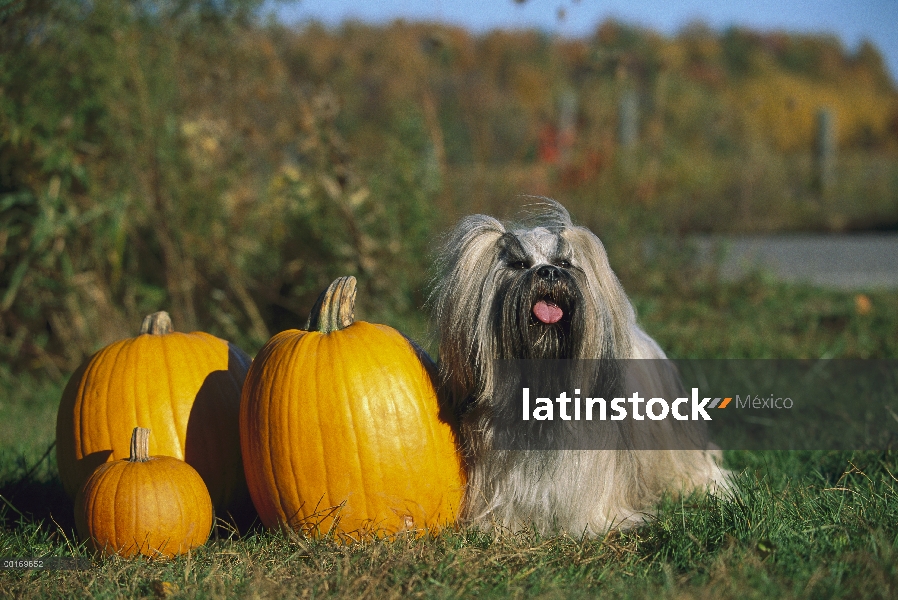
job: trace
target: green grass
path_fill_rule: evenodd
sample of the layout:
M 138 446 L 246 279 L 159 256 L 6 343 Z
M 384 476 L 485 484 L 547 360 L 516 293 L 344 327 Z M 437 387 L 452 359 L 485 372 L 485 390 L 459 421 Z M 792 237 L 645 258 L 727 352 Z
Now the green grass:
M 76 572 L 6 572 L 0 580 L 1 593 L 18 598 L 87 594 L 100 597 L 152 596 L 163 581 L 175 585 L 185 597 L 305 597 L 476 596 L 603 597 L 892 597 L 898 589 L 896 525 L 898 520 L 898 454 L 849 454 L 746 453 L 727 457 L 739 471 L 737 495 L 732 499 L 700 497 L 666 500 L 650 523 L 639 529 L 594 540 L 565 536 L 541 538 L 531 532 L 497 535 L 468 530 L 447 532 L 433 538 L 386 541 L 348 546 L 279 533 L 257 532 L 244 538 L 216 539 L 189 556 L 167 562 L 97 558 L 93 570 Z M 87 555 L 72 539 L 65 520 L 22 516 L 6 507 L 6 528 L 1 539 L 4 556 Z M 45 490 L 56 482 L 38 479 L 33 485 Z
M 820 598 L 895 597 L 898 593 L 898 452 L 769 452 L 726 452 L 727 465 L 738 474 L 733 498 L 699 496 L 665 499 L 644 527 L 594 540 L 565 535 L 543 538 L 532 532 L 483 533 L 472 529 L 445 532 L 435 537 L 349 545 L 260 530 L 229 538 L 224 532 L 191 555 L 167 562 L 94 557 L 94 569 L 83 571 L 0 571 L 0 596 L 22 598 L 86 596 L 105 597 L 347 597 L 489 597 Z M 858 311 L 855 295 L 777 284 L 758 278 L 728 285 L 695 278 L 663 297 L 656 295 L 649 277 L 633 294 L 647 330 L 676 356 L 842 356 L 895 358 L 898 335 L 898 293 L 869 294 L 872 311 Z M 62 382 L 6 378 L 0 398 L 0 555 L 5 557 L 90 556 L 73 532 L 72 507 L 58 480 L 53 451 L 41 460 L 54 437 L 55 413 Z M 659 279 L 657 285 L 670 289 L 671 282 Z

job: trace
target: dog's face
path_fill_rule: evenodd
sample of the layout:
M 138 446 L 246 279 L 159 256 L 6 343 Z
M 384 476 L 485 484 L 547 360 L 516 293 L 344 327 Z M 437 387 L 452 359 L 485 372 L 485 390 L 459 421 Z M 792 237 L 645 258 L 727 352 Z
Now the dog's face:
M 507 232 L 497 240 L 496 291 L 493 297 L 494 333 L 497 344 L 494 358 L 504 359 L 561 358 L 578 357 L 583 334 L 583 296 L 581 290 L 584 271 L 576 265 L 572 247 L 559 232 L 553 232 L 543 226 L 532 229 Z
M 472 397 L 489 398 L 494 387 L 492 362 L 496 359 L 519 359 L 616 358 L 628 356 L 634 315 L 631 306 L 610 266 L 602 244 L 589 229 L 573 225 L 566 210 L 559 204 L 548 200 L 539 215 L 529 218 L 525 226 L 510 227 L 487 215 L 473 215 L 462 220 L 448 237 L 442 253 L 432 301 L 440 338 L 439 352 L 441 387 L 454 405 Z

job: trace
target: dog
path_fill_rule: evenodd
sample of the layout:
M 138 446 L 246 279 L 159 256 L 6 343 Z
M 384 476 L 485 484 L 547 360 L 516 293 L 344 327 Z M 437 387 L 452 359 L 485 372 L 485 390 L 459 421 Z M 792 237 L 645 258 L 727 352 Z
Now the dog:
M 456 419 L 459 438 L 469 477 L 461 514 L 461 522 L 493 525 L 514 531 L 529 527 L 545 534 L 562 531 L 593 536 L 642 524 L 664 492 L 685 493 L 695 490 L 722 491 L 728 488 L 727 473 L 721 466 L 721 453 L 711 445 L 677 447 L 678 438 L 694 436 L 696 431 L 679 428 L 677 422 L 655 425 L 650 434 L 628 425 L 609 428 L 617 438 L 610 449 L 582 449 L 518 450 L 498 447 L 503 399 L 498 397 L 502 382 L 496 372 L 496 359 L 615 359 L 666 359 L 664 352 L 636 323 L 635 311 L 611 267 L 601 241 L 587 228 L 574 225 L 567 210 L 554 200 L 543 199 L 537 213 L 516 227 L 485 215 L 467 216 L 448 234 L 438 256 L 430 300 L 439 341 L 438 376 L 440 403 Z M 632 365 L 619 378 L 640 378 L 651 389 L 682 389 L 672 369 L 641 368 L 637 365 L 664 364 L 663 360 L 620 362 Z M 644 435 L 661 436 L 660 449 L 641 449 Z M 572 435 L 559 428 L 555 436 Z

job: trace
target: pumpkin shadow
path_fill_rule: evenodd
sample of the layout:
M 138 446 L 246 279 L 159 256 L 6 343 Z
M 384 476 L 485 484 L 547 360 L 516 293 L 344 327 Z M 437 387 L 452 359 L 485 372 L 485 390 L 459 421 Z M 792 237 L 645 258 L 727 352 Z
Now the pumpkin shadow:
M 85 483 L 92 473 L 101 465 L 107 462 L 112 454 L 112 450 L 108 449 L 90 453 L 79 459 L 76 462 L 78 471 L 86 474 L 82 481 Z
M 78 539 L 75 535 L 74 504 L 66 492 L 53 463 L 45 462 L 46 456 L 24 474 L 18 474 L 6 479 L 0 480 L 0 526 L 10 531 L 33 524 L 38 524 L 52 531 L 58 526 L 69 539 Z M 106 459 L 97 458 L 99 465 Z
M 244 474 L 240 445 L 239 422 L 239 395 L 234 398 L 234 389 L 240 390 L 250 363 L 250 358 L 230 343 L 229 361 L 227 370 L 214 371 L 207 376 L 196 396 L 188 420 L 185 447 L 185 460 L 200 474 L 210 491 L 217 518 L 225 522 L 224 529 L 244 533 L 249 530 L 257 516 L 249 494 Z M 232 468 L 224 468 L 228 465 L 237 465 Z
M 447 399 L 447 395 L 440 389 L 438 365 L 418 343 L 405 334 L 399 333 L 408 341 L 419 360 L 424 367 L 433 387 L 437 392 L 438 411 L 437 418 L 450 427 L 459 456 L 464 456 L 461 445 L 460 428 L 460 422 L 458 412 L 454 406 Z

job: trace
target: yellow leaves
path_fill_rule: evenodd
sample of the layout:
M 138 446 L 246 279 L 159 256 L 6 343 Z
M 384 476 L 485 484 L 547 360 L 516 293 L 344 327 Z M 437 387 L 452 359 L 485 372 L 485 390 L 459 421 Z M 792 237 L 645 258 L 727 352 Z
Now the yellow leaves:
M 512 84 L 517 96 L 529 109 L 542 108 L 552 97 L 545 92 L 551 85 L 551 76 L 536 65 L 523 63 L 514 66 Z
M 666 69 L 676 72 L 682 70 L 686 62 L 686 52 L 683 46 L 675 42 L 664 40 L 661 44 L 658 52 L 661 63 Z
M 807 150 L 813 148 L 816 132 L 816 114 L 822 107 L 834 111 L 837 144 L 848 144 L 870 133 L 875 137 L 886 137 L 890 119 L 896 108 L 895 99 L 866 86 L 838 86 L 832 82 L 823 82 L 784 73 L 766 73 L 730 87 L 729 101 L 756 130 L 769 137 L 776 149 L 787 152 Z
M 283 165 L 281 168 L 281 172 L 285 180 L 292 183 L 296 183 L 300 181 L 300 173 L 298 169 L 292 165 Z
M 362 188 L 352 193 L 348 196 L 347 200 L 350 206 L 355 209 L 359 208 L 370 196 L 370 191 L 366 188 Z
M 216 167 L 221 158 L 222 142 L 228 134 L 227 124 L 223 120 L 211 119 L 203 117 L 191 120 L 186 120 L 181 123 L 180 130 L 188 145 L 188 154 L 195 167 L 201 170 L 210 170 Z
M 151 585 L 155 596 L 159 598 L 167 598 L 175 595 L 179 593 L 180 589 L 178 585 L 168 581 L 160 580 L 154 580 Z

